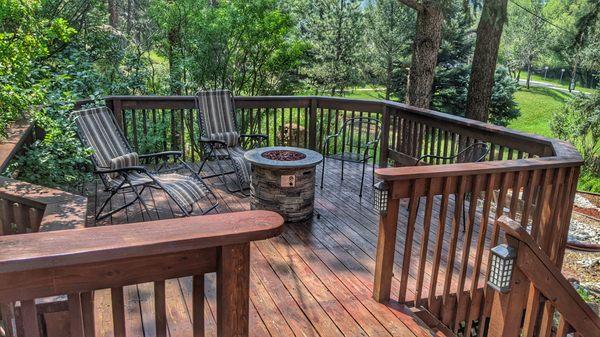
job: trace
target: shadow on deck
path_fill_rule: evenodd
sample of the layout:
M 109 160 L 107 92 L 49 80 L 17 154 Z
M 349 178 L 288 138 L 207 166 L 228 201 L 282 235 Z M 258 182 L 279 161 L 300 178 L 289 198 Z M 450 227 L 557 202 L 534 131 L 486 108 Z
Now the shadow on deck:
M 345 179 L 341 183 L 339 169 L 335 162 L 329 162 L 324 190 L 317 188 L 315 206 L 321 216 L 310 223 L 287 224 L 282 236 L 251 244 L 250 331 L 252 336 L 410 336 L 421 334 L 416 322 L 406 308 L 394 300 L 385 305 L 377 303 L 372 297 L 379 216 L 373 208 L 373 190 L 370 186 L 371 171 L 366 172 L 364 197 L 358 198 L 360 179 L 360 165 L 347 165 Z M 128 336 L 155 336 L 153 288 L 151 283 L 124 287 Z M 168 331 L 170 336 L 190 336 L 192 329 L 191 278 L 167 280 L 166 285 Z M 111 302 L 110 291 L 95 291 L 97 336 L 112 336 Z M 219 198 L 219 213 L 249 210 L 249 199 L 228 193 L 217 178 L 206 180 Z M 205 314 L 207 335 L 216 335 L 215 276 L 209 273 L 205 276 L 206 292 Z M 138 202 L 129 208 L 94 225 L 115 225 L 148 220 L 148 216 Z M 148 202 L 153 219 L 171 218 L 177 215 L 176 206 L 168 201 L 163 192 L 152 191 L 153 202 Z M 404 200 L 401 205 L 394 270 L 396 275 L 400 275 L 408 201 Z M 88 224 L 94 226 L 93 213 L 106 196 L 101 189 L 101 183 L 89 187 Z M 437 240 L 439 205 L 434 205 L 429 240 Z M 415 230 L 415 250 L 420 249 L 423 234 L 422 223 L 424 207 L 419 208 L 419 225 Z M 419 256 L 411 256 L 411 282 L 415 283 Z M 110 206 L 115 208 L 134 197 L 126 194 L 121 196 Z M 397 298 L 400 282 L 395 276 L 392 283 L 392 298 Z M 442 256 L 440 271 L 446 270 L 448 256 Z M 458 234 L 458 248 L 463 245 L 463 231 Z M 469 268 L 466 285 L 470 286 L 471 272 Z M 428 251 L 428 263 L 431 264 L 433 251 Z M 436 295 L 441 295 L 441 278 Z M 456 258 L 454 269 L 458 268 L 460 259 Z M 430 275 L 425 275 L 425 285 L 430 281 Z M 456 292 L 455 280 L 450 291 Z M 450 223 L 452 215 L 451 210 L 447 215 Z M 447 247 L 441 255 L 448 255 Z M 452 201 L 449 210 L 455 209 Z M 474 233 L 479 232 L 476 224 Z

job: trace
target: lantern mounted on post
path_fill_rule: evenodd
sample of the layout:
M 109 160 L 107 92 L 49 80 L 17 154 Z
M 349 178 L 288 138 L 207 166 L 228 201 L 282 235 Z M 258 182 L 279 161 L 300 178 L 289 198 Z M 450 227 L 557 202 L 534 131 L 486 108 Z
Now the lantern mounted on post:
M 516 254 L 516 249 L 505 244 L 501 244 L 491 249 L 492 257 L 490 270 L 487 285 L 502 293 L 506 293 L 510 290 L 510 286 L 515 264 Z
M 378 211 L 380 215 L 385 215 L 387 212 L 387 207 L 389 195 L 389 187 L 385 181 L 381 181 L 374 185 L 374 208 Z

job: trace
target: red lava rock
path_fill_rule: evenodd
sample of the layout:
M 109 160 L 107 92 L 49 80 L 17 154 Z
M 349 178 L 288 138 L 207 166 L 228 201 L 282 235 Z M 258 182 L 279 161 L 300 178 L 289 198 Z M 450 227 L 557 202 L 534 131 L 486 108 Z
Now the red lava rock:
M 291 150 L 271 150 L 273 151 L 268 151 L 261 154 L 261 156 L 267 159 L 278 161 L 295 161 L 305 159 L 306 155 L 300 152 Z

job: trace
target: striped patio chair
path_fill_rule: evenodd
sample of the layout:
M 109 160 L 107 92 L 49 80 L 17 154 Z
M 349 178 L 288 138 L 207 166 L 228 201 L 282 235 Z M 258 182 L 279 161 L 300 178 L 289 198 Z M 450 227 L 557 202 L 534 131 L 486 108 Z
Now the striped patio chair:
M 185 216 L 189 216 L 194 210 L 194 205 L 198 204 L 202 215 L 216 208 L 218 199 L 200 177 L 181 158 L 182 153 L 178 151 L 169 151 L 158 153 L 139 155 L 133 151 L 116 122 L 114 115 L 106 106 L 79 110 L 73 112 L 77 128 L 78 135 L 84 145 L 91 148 L 94 152 L 91 157 L 95 167 L 95 174 L 99 176 L 103 183 L 106 191 L 110 194 L 96 214 L 96 220 L 100 220 L 128 207 L 139 200 L 148 214 L 151 218 L 147 205 L 141 195 L 146 188 L 159 189 L 164 191 L 169 198 L 173 200 Z M 116 209 L 103 213 L 106 206 L 117 193 L 127 191 L 134 192 L 135 199 Z M 177 173 L 159 173 L 171 157 L 177 163 L 178 167 L 190 172 L 190 176 Z M 158 172 L 152 172 L 140 164 L 140 160 L 156 159 L 162 161 Z M 201 201 L 205 201 L 209 204 L 202 206 Z
M 198 173 L 199 175 L 208 160 L 215 160 L 219 169 L 215 174 L 204 176 L 205 178 L 218 177 L 225 186 L 229 192 L 242 192 L 250 187 L 250 163 L 244 159 L 244 149 L 241 144 L 243 139 L 252 140 L 256 148 L 269 139 L 266 135 L 254 134 L 239 134 L 237 126 L 234 103 L 231 92 L 227 90 L 212 90 L 210 91 L 199 91 L 196 96 L 196 105 L 200 112 L 199 125 L 201 132 L 200 142 L 205 153 Z M 231 187 L 225 178 L 233 174 L 233 180 L 235 188 Z

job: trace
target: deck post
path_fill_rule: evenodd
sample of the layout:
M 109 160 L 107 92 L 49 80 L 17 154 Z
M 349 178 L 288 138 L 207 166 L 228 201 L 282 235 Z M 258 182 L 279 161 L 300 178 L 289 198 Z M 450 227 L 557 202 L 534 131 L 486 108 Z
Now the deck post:
M 379 217 L 379 222 L 378 239 L 376 251 L 376 256 L 375 277 L 373 291 L 373 298 L 380 303 L 386 302 L 390 300 L 391 283 L 393 275 L 393 266 L 396 240 L 397 224 L 400 200 L 393 198 L 388 199 L 387 212 Z
M 519 336 L 523 311 L 527 302 L 529 283 L 525 276 L 519 268 L 514 266 L 511 282 L 511 290 L 507 293 L 501 293 L 497 291 L 493 291 L 492 298 L 492 306 L 488 334 L 489 337 L 515 337 Z M 507 235 L 506 237 L 508 245 L 517 248 L 517 259 L 523 258 L 523 244 L 516 239 Z
M 218 247 L 217 268 L 217 337 L 247 337 L 249 333 L 249 292 L 250 258 L 250 247 L 249 243 L 231 245 Z
M 315 98 L 311 98 L 310 101 L 309 115 L 308 134 L 308 141 L 309 149 L 319 152 L 322 149 L 317 149 L 317 138 L 316 140 L 317 132 L 317 128 L 316 124 L 317 120 L 317 101 Z
M 383 168 L 387 167 L 388 163 L 389 149 L 389 142 L 390 122 L 390 118 L 389 109 L 387 105 L 383 103 L 382 110 L 382 125 L 380 141 L 380 150 L 379 167 Z

